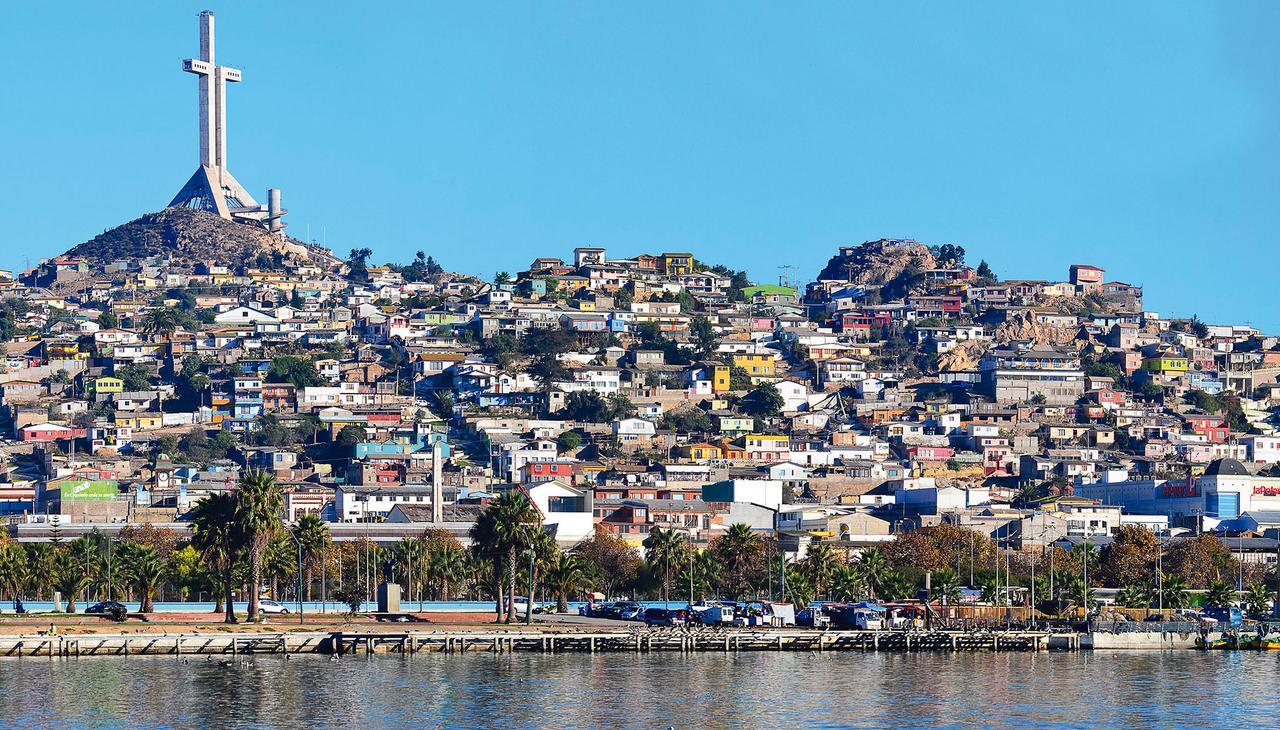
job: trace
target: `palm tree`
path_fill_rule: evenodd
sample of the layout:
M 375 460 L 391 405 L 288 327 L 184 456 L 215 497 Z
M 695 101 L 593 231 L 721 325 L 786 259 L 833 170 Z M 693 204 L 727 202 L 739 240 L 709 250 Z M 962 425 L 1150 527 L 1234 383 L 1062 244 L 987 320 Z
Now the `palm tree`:
M 0 588 L 7 593 L 10 600 L 16 603 L 19 599 L 23 587 L 31 577 L 35 577 L 34 571 L 30 570 L 30 565 L 25 552 L 20 545 L 13 543 L 7 543 L 0 547 Z M 47 580 L 49 574 L 41 576 Z
M 164 561 L 153 546 L 132 544 L 126 556 L 122 556 L 123 574 L 137 592 L 140 600 L 140 613 L 149 613 L 153 611 L 153 600 L 159 586 L 165 578 L 167 571 Z
M 544 529 L 536 529 L 531 536 L 532 540 L 529 548 L 533 553 L 533 568 L 529 593 L 532 599 L 536 600 L 537 588 L 540 582 L 540 578 L 555 560 L 560 551 L 551 533 Z
M 815 596 L 820 597 L 825 595 L 830 584 L 832 576 L 839 563 L 839 557 L 831 545 L 815 537 L 811 542 L 803 562 L 803 570 L 809 575 Z
M 312 594 L 312 575 L 314 566 L 320 561 L 331 543 L 331 539 L 328 524 L 314 514 L 306 514 L 301 517 L 292 529 L 294 535 L 302 552 L 304 572 L 304 582 L 306 593 L 306 600 L 310 601 Z
M 406 581 L 406 600 L 412 600 L 415 587 L 420 593 L 422 589 L 421 581 L 414 582 L 416 577 L 428 573 L 425 558 L 427 552 L 426 545 L 423 541 L 411 538 L 404 538 L 397 543 L 393 550 L 398 568 Z
M 67 599 L 67 613 L 75 613 L 75 596 L 88 584 L 89 576 L 83 558 L 68 546 L 58 551 L 56 562 L 57 566 L 56 570 L 55 583 L 58 589 Z
M 838 600 L 851 601 L 861 600 L 866 594 L 867 586 L 865 578 L 861 570 L 855 564 L 838 567 L 834 572 L 830 591 L 831 597 Z
M 284 579 L 286 583 L 295 582 L 287 579 L 293 578 L 298 568 L 297 561 L 297 547 L 294 541 L 284 531 L 280 531 L 268 546 L 264 553 L 263 560 L 263 573 L 270 585 L 270 594 L 273 599 L 280 600 L 281 596 L 279 583 Z
M 814 599 L 813 586 L 807 573 L 794 567 L 785 568 L 784 577 L 786 586 L 785 595 L 789 596 L 793 605 L 800 607 L 809 606 Z
M 897 570 L 890 570 L 884 580 L 880 588 L 880 597 L 885 600 L 902 600 L 912 597 L 916 590 L 916 585 L 908 578 Z
M 731 577 L 727 584 L 731 598 L 739 598 L 746 589 L 746 570 L 757 559 L 763 548 L 763 539 L 746 523 L 734 523 L 720 539 L 720 551 L 722 555 L 723 566 Z
M 892 567 L 883 552 L 877 547 L 872 546 L 863 550 L 857 558 L 857 564 L 872 593 L 873 597 L 886 598 L 883 589 L 893 573 Z
M 587 575 L 585 562 L 575 555 L 561 552 L 547 571 L 545 579 L 548 588 L 557 601 L 557 612 L 562 613 L 567 612 L 567 602 L 570 595 L 584 590 L 587 586 Z
M 931 580 L 931 599 L 940 601 L 944 604 L 955 604 L 960 601 L 959 578 L 955 571 L 950 569 L 942 569 L 933 573 Z
M 263 557 L 281 524 L 281 514 L 283 510 L 283 496 L 272 474 L 258 470 L 249 470 L 241 476 L 235 494 L 234 528 L 239 538 L 237 542 L 244 548 L 248 557 L 250 591 L 247 621 L 258 620 L 258 602 L 262 579 Z
M 513 623 L 516 619 L 515 599 L 516 593 L 516 565 L 519 554 L 531 546 L 533 529 L 540 521 L 540 517 L 532 504 L 522 492 L 510 491 L 488 506 L 478 517 L 470 532 L 471 539 L 481 553 L 490 557 L 495 567 L 495 579 L 505 577 L 507 597 L 505 623 Z M 503 593 L 500 585 L 497 593 Z
M 680 564 L 680 569 L 677 575 L 677 581 L 680 586 L 690 586 L 700 601 L 705 600 L 708 593 L 713 591 L 716 583 L 719 564 L 709 550 L 689 550 L 685 555 Z M 689 596 L 691 605 L 695 595 Z
M 1163 602 L 1165 606 L 1175 609 L 1187 608 L 1189 600 L 1187 582 L 1179 575 L 1168 575 L 1163 578 Z
M 1255 617 L 1264 618 L 1269 614 L 1271 605 L 1271 593 L 1264 584 L 1257 584 L 1250 587 L 1245 593 L 1245 603 L 1250 614 Z
M 982 602 L 992 606 L 997 606 L 1003 604 L 1003 599 L 1001 587 L 993 578 L 987 578 L 979 582 L 979 588 L 981 592 L 980 599 Z
M 437 588 L 437 594 L 441 600 L 450 601 L 452 586 L 463 579 L 473 571 L 473 566 L 469 565 L 466 553 L 456 545 L 441 543 L 432 546 L 425 559 L 426 574 L 431 584 Z M 474 567 L 483 568 L 483 562 Z
M 181 325 L 181 317 L 175 309 L 167 307 L 160 307 L 147 313 L 144 319 L 143 326 L 144 332 L 160 336 L 166 339 L 172 335 Z
M 50 543 L 27 543 L 26 548 L 26 563 L 28 567 L 27 586 L 28 594 L 38 599 L 44 598 L 48 589 L 50 577 L 54 575 L 56 567 L 54 546 Z
M 1209 583 L 1205 596 L 1204 605 L 1208 607 L 1223 607 L 1231 605 L 1238 597 L 1234 588 L 1228 581 L 1216 580 Z
M 679 567 L 687 542 L 685 535 L 677 532 L 673 529 L 664 529 L 655 526 L 643 542 L 646 552 L 646 558 L 653 567 L 662 571 L 663 577 L 662 586 L 663 600 L 669 600 L 670 578 L 670 565 L 673 561 Z
M 231 493 L 209 494 L 199 501 L 190 514 L 193 529 L 192 543 L 217 575 L 222 589 L 217 596 L 218 610 L 225 611 L 225 623 L 236 623 L 232 599 L 233 571 L 237 549 L 237 532 L 232 523 L 235 515 L 236 499 Z
M 1151 596 L 1149 587 L 1144 585 L 1131 584 L 1125 586 L 1118 591 L 1116 595 L 1116 603 L 1121 606 L 1131 608 L 1143 608 L 1148 607 L 1151 601 Z

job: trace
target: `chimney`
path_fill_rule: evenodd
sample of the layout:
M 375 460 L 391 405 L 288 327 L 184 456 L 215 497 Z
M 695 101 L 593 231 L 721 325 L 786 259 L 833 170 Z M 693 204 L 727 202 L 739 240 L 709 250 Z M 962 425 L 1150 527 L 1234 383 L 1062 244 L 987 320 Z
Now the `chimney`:
M 442 483 L 443 439 L 437 438 L 432 445 L 432 523 L 439 526 L 443 521 L 443 494 Z

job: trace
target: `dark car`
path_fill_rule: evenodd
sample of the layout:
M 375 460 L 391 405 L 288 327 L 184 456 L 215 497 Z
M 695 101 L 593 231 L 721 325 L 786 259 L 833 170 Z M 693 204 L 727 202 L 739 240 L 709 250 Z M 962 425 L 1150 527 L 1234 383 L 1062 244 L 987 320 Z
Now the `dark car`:
M 86 614 L 102 615 L 110 618 L 115 621 L 124 621 L 127 616 L 128 612 L 125 606 L 119 602 L 111 601 L 105 601 L 94 604 L 85 609 Z
M 648 626 L 680 626 L 688 623 L 688 611 L 681 609 L 673 609 L 651 608 L 643 612 L 641 620 Z
M 127 611 L 124 605 L 115 601 L 103 601 L 90 606 L 84 610 L 86 614 L 106 614 L 113 613 L 117 611 Z

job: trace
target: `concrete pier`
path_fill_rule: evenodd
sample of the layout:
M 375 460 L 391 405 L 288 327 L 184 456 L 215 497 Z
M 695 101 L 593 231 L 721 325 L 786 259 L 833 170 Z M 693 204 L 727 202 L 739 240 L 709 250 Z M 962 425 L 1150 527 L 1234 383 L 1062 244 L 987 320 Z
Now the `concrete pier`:
M 415 654 L 425 652 L 456 654 L 479 651 L 497 653 L 528 652 L 544 653 L 653 652 L 809 651 L 813 653 L 835 651 L 925 652 L 1079 650 L 1082 643 L 1077 635 L 1052 635 L 1045 632 L 873 631 L 820 631 L 800 629 L 665 629 L 633 628 L 625 630 L 599 631 L 499 629 L 494 630 L 309 632 L 185 634 L 88 634 L 0 636 L 0 657 L 63 657 L 164 655 L 237 657 L 254 654 L 317 653 L 341 656 L 381 653 Z

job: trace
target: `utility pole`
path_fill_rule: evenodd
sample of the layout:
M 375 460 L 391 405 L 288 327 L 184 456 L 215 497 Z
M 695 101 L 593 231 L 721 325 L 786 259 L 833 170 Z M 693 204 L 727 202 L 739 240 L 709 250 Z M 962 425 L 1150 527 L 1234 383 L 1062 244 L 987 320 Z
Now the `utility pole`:
M 534 585 L 534 561 L 535 557 L 534 550 L 530 547 L 529 554 L 529 595 L 526 616 L 526 625 L 530 625 L 532 618 L 534 606 L 533 607 L 535 590 Z

